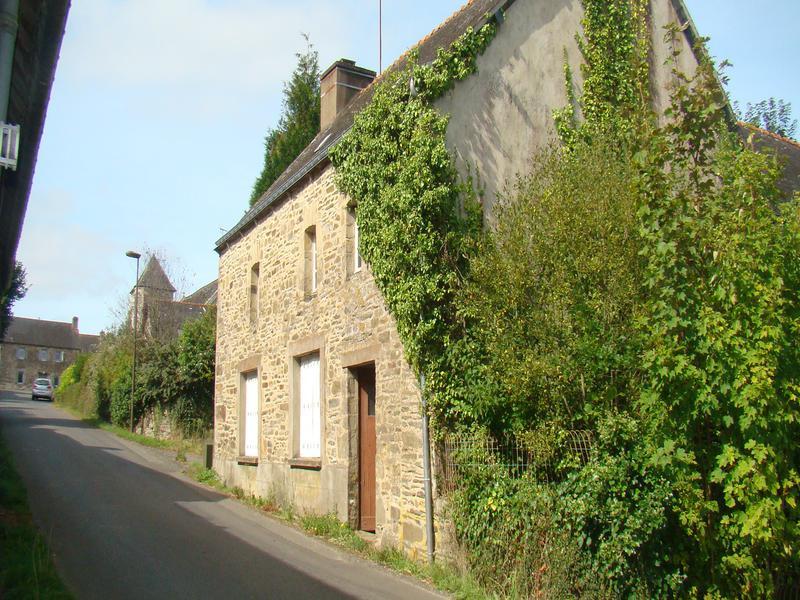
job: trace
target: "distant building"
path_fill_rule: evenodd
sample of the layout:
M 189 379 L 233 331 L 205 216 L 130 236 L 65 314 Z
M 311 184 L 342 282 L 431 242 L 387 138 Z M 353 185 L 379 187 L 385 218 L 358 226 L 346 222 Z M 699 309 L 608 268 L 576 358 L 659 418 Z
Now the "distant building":
M 74 317 L 71 323 L 50 321 L 29 318 L 13 317 L 4 338 L 0 343 L 0 389 L 29 391 L 34 379 L 45 376 L 57 386 L 64 369 L 74 362 L 79 353 L 93 351 L 101 338 L 96 335 L 80 334 L 78 327 L 78 318 Z
M 129 323 L 132 328 L 135 302 L 138 294 L 138 314 L 137 329 L 140 335 L 151 338 L 168 339 L 177 335 L 185 322 L 198 318 L 212 305 L 216 304 L 217 281 L 209 283 L 178 301 L 174 300 L 176 290 L 157 258 L 151 256 L 130 295 L 130 312 Z

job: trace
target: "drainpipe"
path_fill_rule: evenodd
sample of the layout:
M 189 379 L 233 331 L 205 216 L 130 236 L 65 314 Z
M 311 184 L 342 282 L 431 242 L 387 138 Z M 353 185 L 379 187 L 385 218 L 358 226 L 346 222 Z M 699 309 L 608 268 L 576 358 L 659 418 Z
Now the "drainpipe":
M 427 550 L 429 563 L 433 565 L 435 554 L 435 547 L 433 517 L 432 488 L 429 431 L 429 421 L 425 388 L 425 374 L 420 374 L 420 385 L 422 405 L 422 431 L 424 483 L 426 527 Z
M 0 122 L 6 122 L 9 101 L 14 52 L 18 26 L 19 0 L 0 0 Z

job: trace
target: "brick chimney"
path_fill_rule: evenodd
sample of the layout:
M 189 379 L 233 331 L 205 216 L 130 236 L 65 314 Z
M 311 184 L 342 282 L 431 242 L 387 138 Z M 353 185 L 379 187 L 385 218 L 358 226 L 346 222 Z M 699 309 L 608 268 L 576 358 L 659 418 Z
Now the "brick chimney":
M 72 328 L 75 333 L 79 333 L 78 325 L 79 321 L 77 316 L 72 317 Z
M 377 74 L 373 71 L 359 67 L 353 60 L 341 59 L 336 62 L 323 73 L 320 80 L 321 103 L 320 110 L 320 130 L 323 131 L 334 121 L 336 117 L 358 93 L 372 82 Z

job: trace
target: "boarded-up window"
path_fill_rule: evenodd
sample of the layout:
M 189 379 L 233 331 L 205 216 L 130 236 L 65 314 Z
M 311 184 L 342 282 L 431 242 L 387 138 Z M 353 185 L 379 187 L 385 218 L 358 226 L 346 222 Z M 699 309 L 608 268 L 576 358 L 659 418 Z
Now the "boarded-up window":
M 258 262 L 252 266 L 250 274 L 249 306 L 249 317 L 251 325 L 255 325 L 257 323 L 258 315 L 258 292 L 260 268 Z
M 243 452 L 246 457 L 258 457 L 258 440 L 259 428 L 258 426 L 259 416 L 258 380 L 256 372 L 243 374 L 244 386 L 244 399 L 243 397 L 244 411 Z
M 300 358 L 299 362 L 300 372 L 300 395 L 299 444 L 299 457 L 304 458 L 313 458 L 320 457 L 320 440 L 321 436 L 320 417 L 321 410 L 320 403 L 320 358 L 318 352 Z
M 360 252 L 360 234 L 356 214 L 356 209 L 353 205 L 347 208 L 347 218 L 346 222 L 347 230 L 346 234 L 347 244 L 346 252 L 347 268 L 347 274 L 351 275 L 361 270 L 362 264 L 362 260 Z
M 312 226 L 306 229 L 304 239 L 304 286 L 306 294 L 312 294 L 316 292 L 318 284 L 318 261 L 317 242 L 316 227 Z

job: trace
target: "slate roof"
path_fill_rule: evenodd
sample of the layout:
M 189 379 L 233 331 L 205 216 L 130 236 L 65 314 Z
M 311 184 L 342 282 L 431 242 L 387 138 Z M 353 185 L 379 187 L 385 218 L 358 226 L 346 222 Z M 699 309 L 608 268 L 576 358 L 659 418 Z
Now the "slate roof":
M 319 133 L 303 151 L 287 168 L 236 225 L 216 242 L 216 251 L 221 253 L 225 245 L 234 239 L 237 235 L 241 235 L 274 203 L 280 199 L 316 167 L 326 162 L 330 148 L 335 145 L 352 126 L 354 115 L 367 105 L 371 99 L 376 85 L 384 76 L 380 74 L 371 84 L 357 95 L 351 101 L 337 116 L 330 126 Z M 471 0 L 419 42 L 416 46 L 419 53 L 419 63 L 424 64 L 434 60 L 438 49 L 447 47 L 464 34 L 469 27 L 478 28 L 485 24 L 499 8 L 508 8 L 516 0 Z M 406 52 L 384 71 L 385 75 L 405 68 L 410 52 Z
M 751 141 L 755 149 L 761 152 L 767 152 L 777 154 L 779 160 L 783 165 L 784 169 L 783 174 L 778 183 L 779 188 L 786 196 L 788 200 L 795 191 L 800 191 L 800 143 L 780 136 L 768 131 L 740 121 L 738 127 L 740 135 L 745 142 Z
M 99 336 L 79 333 L 72 327 L 72 323 L 58 322 L 19 317 L 13 317 L 3 340 L 4 343 L 88 351 L 99 342 Z
M 184 297 L 180 302 L 183 303 L 196 304 L 203 305 L 216 304 L 218 280 L 215 280 L 203 286 L 194 292 Z
M 157 257 L 151 256 L 148 262 L 140 276 L 138 282 L 138 286 L 154 289 L 168 291 L 172 293 L 176 291 L 163 269 Z
M 216 251 L 221 254 L 227 245 L 237 237 L 243 236 L 246 232 L 271 205 L 278 201 L 317 167 L 328 162 L 328 151 L 350 130 L 355 115 L 370 102 L 376 86 L 385 74 L 403 69 L 407 63 L 410 52 L 406 52 L 354 98 L 337 116 L 330 126 L 319 133 L 240 220 L 237 224 L 216 242 Z M 507 10 L 516 0 L 471 0 L 415 45 L 419 53 L 419 63 L 424 64 L 434 60 L 438 49 L 448 47 L 470 27 L 478 28 L 490 20 L 499 9 Z M 792 179 L 797 164 L 796 149 L 786 140 L 770 139 L 767 131 L 768 136 L 757 134 L 759 147 L 771 147 L 782 154 L 787 150 L 788 162 L 786 176 L 781 183 L 781 189 L 788 190 L 798 178 Z M 688 42 L 692 44 L 701 37 L 683 0 L 670 0 L 679 18 L 684 23 Z M 728 105 L 727 110 L 733 122 L 733 111 Z M 792 189 L 800 189 L 799 185 Z

